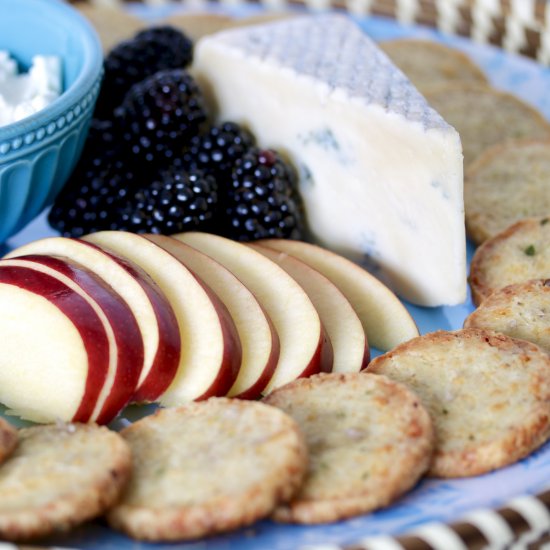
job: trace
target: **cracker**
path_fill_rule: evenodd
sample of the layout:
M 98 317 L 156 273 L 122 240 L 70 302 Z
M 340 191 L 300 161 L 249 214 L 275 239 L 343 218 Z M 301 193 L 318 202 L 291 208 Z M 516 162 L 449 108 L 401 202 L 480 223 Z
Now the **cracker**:
M 79 424 L 58 424 L 19 429 L 19 439 L 17 447 L 11 456 L 0 468 L 0 540 L 25 540 L 67 530 L 76 525 L 101 514 L 116 501 L 131 472 L 131 457 L 129 447 L 118 434 L 103 427 Z
M 172 15 L 162 20 L 161 24 L 169 25 L 180 30 L 194 42 L 205 36 L 224 30 L 231 27 L 234 21 L 232 17 L 225 15 L 213 13 L 202 13 L 181 13 Z
M 494 292 L 465 320 L 465 328 L 474 327 L 492 330 L 516 338 L 524 339 L 537 345 L 550 354 L 550 279 L 541 279 L 510 285 Z
M 534 141 L 530 140 L 495 146 L 487 151 L 471 165 L 466 175 L 464 192 L 467 235 L 478 245 L 502 231 L 515 222 L 523 218 L 550 215 L 550 141 Z
M 368 512 L 387 505 L 413 486 L 430 465 L 433 447 L 433 431 L 430 417 L 415 395 L 402 385 L 394 382 L 385 377 L 361 373 L 333 373 L 316 375 L 307 379 L 299 379 L 271 393 L 263 402 L 280 408 L 294 418 L 305 435 L 310 457 L 310 468 L 303 486 L 292 501 L 275 509 L 274 520 L 309 524 L 334 521 Z
M 269 514 L 276 505 L 291 498 L 301 483 L 307 467 L 307 455 L 304 441 L 294 421 L 280 411 L 261 403 L 220 398 L 212 398 L 206 401 L 191 403 L 178 408 L 161 410 L 123 430 L 122 434 L 131 447 L 134 458 L 135 472 L 131 482 L 121 501 L 108 515 L 109 524 L 135 538 L 153 541 L 185 540 L 201 537 L 247 525 Z
M 535 279 L 550 278 L 550 217 L 530 218 L 517 222 L 494 237 L 484 242 L 476 251 L 472 259 L 470 267 L 469 282 L 474 303 L 478 305 L 494 291 L 509 285 Z
M 146 27 L 145 22 L 127 13 L 124 9 L 106 6 L 102 6 L 89 2 L 79 2 L 76 6 L 80 12 L 84 15 L 95 28 L 99 36 L 104 52 L 108 52 L 115 46 L 122 41 L 132 38 L 138 32 Z
M 550 357 L 539 348 L 531 343 L 480 329 L 465 329 L 453 332 L 439 331 L 416 338 L 375 359 L 367 368 L 367 372 L 383 374 L 406 385 L 418 395 L 429 412 L 435 424 L 436 448 L 430 474 L 436 477 L 462 477 L 478 475 L 511 464 L 526 456 L 545 442 L 550 435 Z
M 424 95 L 432 107 L 442 115 L 445 120 L 460 133 L 463 149 L 466 168 L 487 149 L 495 144 L 524 138 L 539 139 L 550 139 L 550 123 L 534 108 L 511 94 L 493 89 L 487 86 L 470 83 L 453 83 L 425 90 Z
M 400 68 L 420 91 L 439 85 L 454 82 L 471 82 L 484 85 L 489 85 L 487 78 L 482 70 L 465 54 L 458 50 L 442 44 L 427 40 L 409 39 L 400 39 L 396 40 L 384 41 L 378 45 L 389 56 L 396 66 Z
M 10 424 L 2 418 L 0 416 L 0 464 L 12 453 L 16 446 L 18 437 L 17 434 L 17 430 Z

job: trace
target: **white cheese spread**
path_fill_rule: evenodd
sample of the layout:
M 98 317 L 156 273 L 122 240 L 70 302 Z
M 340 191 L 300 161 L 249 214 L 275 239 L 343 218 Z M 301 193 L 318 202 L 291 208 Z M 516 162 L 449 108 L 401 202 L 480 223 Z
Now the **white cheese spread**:
M 16 61 L 10 57 L 9 53 L 5 51 L 0 51 L 0 127 L 20 120 L 37 112 L 51 103 L 60 95 L 62 90 L 61 73 L 61 61 L 59 57 L 38 55 L 33 57 L 31 69 L 27 72 L 19 74 Z

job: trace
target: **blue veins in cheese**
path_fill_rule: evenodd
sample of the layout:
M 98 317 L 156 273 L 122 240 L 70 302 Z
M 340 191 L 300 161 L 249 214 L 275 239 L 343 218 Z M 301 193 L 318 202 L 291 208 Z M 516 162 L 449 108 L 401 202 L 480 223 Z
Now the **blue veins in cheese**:
M 460 304 L 466 297 L 466 264 L 463 195 L 462 149 L 458 134 L 426 101 L 403 74 L 349 18 L 339 15 L 320 15 L 295 18 L 259 26 L 229 30 L 201 39 L 196 48 L 194 72 L 216 108 L 219 119 L 241 122 L 254 132 L 261 146 L 280 149 L 290 157 L 298 168 L 309 227 L 318 242 L 371 267 L 404 298 L 414 303 L 427 306 Z

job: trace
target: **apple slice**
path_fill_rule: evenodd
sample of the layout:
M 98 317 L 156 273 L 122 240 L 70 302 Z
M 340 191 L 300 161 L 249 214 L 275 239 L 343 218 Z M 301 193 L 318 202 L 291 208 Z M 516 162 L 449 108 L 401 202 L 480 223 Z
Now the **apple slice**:
M 56 279 L 87 301 L 104 325 L 109 344 L 109 366 L 106 377 L 90 419 L 99 424 L 106 424 L 116 417 L 129 402 L 135 391 L 143 364 L 143 342 L 134 315 L 121 298 L 107 285 L 100 279 L 87 270 L 77 265 L 49 256 L 30 255 L 12 259 L 1 260 L 0 265 L 22 267 L 42 273 Z
M 224 304 L 206 285 L 170 253 L 142 236 L 121 231 L 103 231 L 83 237 L 86 241 L 91 242 L 140 266 L 157 284 L 171 304 L 177 319 L 181 342 L 181 351 L 179 365 L 175 378 L 159 400 L 162 404 L 171 406 L 216 395 L 225 395 L 236 379 L 241 361 L 241 346 L 235 326 Z
M 168 387 L 174 378 L 179 362 L 181 342 L 176 317 L 169 302 L 149 276 L 135 264 L 109 253 L 90 243 L 81 240 L 58 237 L 52 237 L 31 242 L 10 252 L 4 258 L 12 258 L 28 255 L 45 255 L 68 258 L 94 273 L 113 288 L 133 312 L 143 339 L 144 349 L 144 364 L 133 400 L 138 402 L 147 401 L 156 401 Z
M 370 345 L 384 351 L 391 349 L 401 343 L 419 335 L 418 329 L 413 319 L 407 310 L 395 294 L 376 278 L 358 265 L 343 257 L 319 246 L 300 241 L 277 239 L 268 239 L 257 242 L 263 246 L 289 254 L 306 263 L 321 273 L 335 284 L 352 304 L 360 319 L 369 341 Z
M 277 334 L 269 318 L 252 293 L 227 269 L 212 258 L 174 238 L 158 235 L 143 235 L 148 239 L 167 251 L 183 263 L 213 290 L 226 306 L 235 324 L 241 342 L 242 352 L 242 360 L 237 378 L 227 394 L 228 396 L 257 400 L 273 375 L 279 354 L 279 342 Z
M 90 420 L 109 370 L 110 344 L 103 323 L 89 303 L 80 295 L 54 277 L 32 269 L 10 265 L 0 262 L 0 333 L 2 337 L 2 345 L 0 349 L 0 401 L 17 415 L 25 419 L 37 422 L 53 422 L 57 419 L 64 421 L 86 422 Z
M 306 293 L 287 273 L 273 262 L 248 246 L 217 235 L 197 232 L 176 234 L 174 237 L 210 256 L 230 270 L 256 297 L 271 319 L 278 334 L 280 345 L 279 357 L 274 374 L 263 392 L 264 394 L 297 378 L 311 375 L 323 370 L 329 371 L 332 366 L 332 349 L 316 310 Z
M 358 372 L 367 366 L 370 358 L 368 342 L 360 320 L 350 303 L 338 288 L 328 279 L 319 272 L 297 258 L 251 242 L 249 245 L 284 269 L 306 292 L 316 309 L 331 341 L 334 355 L 332 372 Z

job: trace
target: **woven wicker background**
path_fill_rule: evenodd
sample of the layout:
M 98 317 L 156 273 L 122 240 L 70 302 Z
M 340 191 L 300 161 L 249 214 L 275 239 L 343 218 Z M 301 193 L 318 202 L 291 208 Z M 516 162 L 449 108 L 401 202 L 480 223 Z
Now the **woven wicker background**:
M 319 10 L 330 8 L 344 9 L 359 15 L 371 14 L 382 15 L 394 18 L 405 24 L 418 23 L 438 28 L 444 32 L 469 36 L 474 40 L 480 42 L 488 42 L 502 47 L 506 50 L 523 54 L 536 59 L 541 63 L 546 65 L 550 64 L 550 2 L 546 0 L 251 0 L 262 3 L 266 8 L 276 10 L 299 6 L 306 6 L 310 9 Z M 207 0 L 178 0 L 181 4 L 194 10 L 200 10 Z M 116 6 L 122 4 L 124 0 L 90 0 L 90 2 L 107 6 Z M 172 0 L 143 0 L 143 3 L 157 6 L 175 2 Z M 247 0 L 213 0 L 216 3 L 234 6 Z

